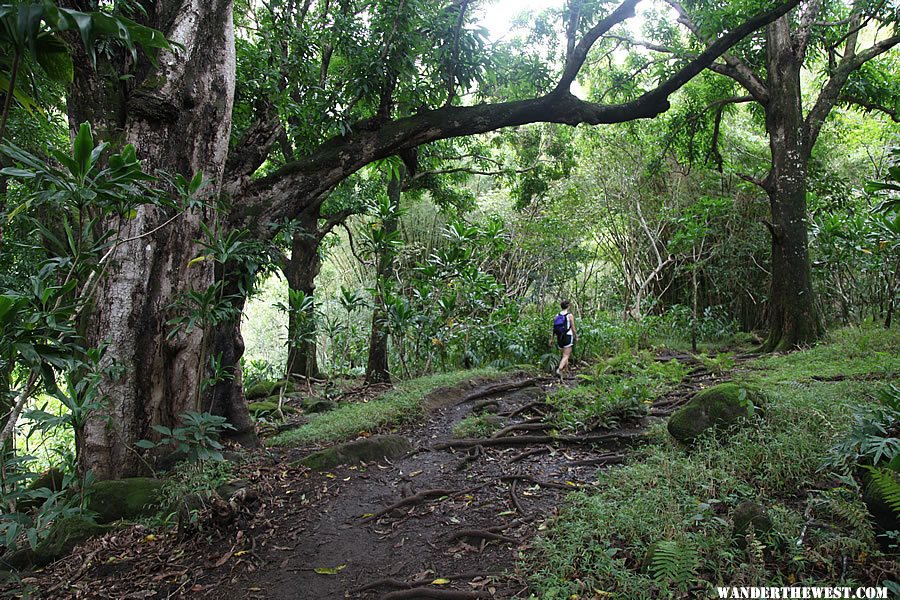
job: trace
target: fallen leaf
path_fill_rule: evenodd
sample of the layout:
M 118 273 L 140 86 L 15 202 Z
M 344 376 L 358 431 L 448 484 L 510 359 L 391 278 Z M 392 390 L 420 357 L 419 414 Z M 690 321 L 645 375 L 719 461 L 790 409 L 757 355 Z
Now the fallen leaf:
M 314 571 L 315 573 L 325 575 L 335 575 L 348 566 L 344 564 L 331 568 L 315 568 Z
M 434 585 L 445 585 L 451 582 L 450 581 L 450 580 L 446 578 L 439 578 L 432 581 L 433 586 Z

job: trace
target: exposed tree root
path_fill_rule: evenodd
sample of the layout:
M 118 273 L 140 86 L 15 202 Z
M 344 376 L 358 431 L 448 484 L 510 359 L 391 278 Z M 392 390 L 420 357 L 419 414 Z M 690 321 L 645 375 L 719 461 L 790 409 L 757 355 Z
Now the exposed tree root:
M 515 508 L 520 514 L 524 516 L 528 514 L 528 512 L 522 506 L 517 494 L 517 486 L 518 480 L 514 479 L 510 482 L 510 496 L 511 502 Z
M 461 492 L 459 490 L 437 489 L 429 489 L 405 498 L 373 514 L 362 519 L 362 523 L 376 520 L 385 515 L 399 508 L 412 505 L 419 504 L 430 498 L 455 495 Z
M 573 436 L 528 435 L 486 439 L 474 438 L 455 440 L 433 446 L 432 450 L 444 450 L 452 448 L 463 448 L 481 445 L 485 447 L 542 444 L 582 444 L 586 445 L 601 444 L 615 441 L 634 442 L 645 438 L 643 432 L 615 432 L 605 434 L 595 435 Z
M 462 460 L 456 465 L 455 470 L 460 471 L 464 469 L 472 462 L 476 460 L 483 455 L 483 447 L 479 445 L 472 448 Z
M 524 405 L 507 414 L 501 415 L 510 418 L 514 418 L 530 410 L 537 410 L 542 413 L 544 409 L 549 408 L 546 402 L 541 400 L 542 401 L 534 401 Z
M 625 455 L 621 454 L 606 454 L 595 458 L 573 461 L 567 463 L 567 466 L 573 467 L 582 466 L 588 466 L 595 465 L 599 466 L 624 463 L 626 459 Z
M 463 397 L 457 404 L 463 404 L 505 392 L 515 390 L 534 385 L 539 380 L 533 377 L 522 380 L 493 384 L 478 388 L 471 393 Z
M 472 405 L 472 412 L 477 413 L 485 409 L 490 406 L 499 407 L 499 401 L 496 399 L 488 399 L 476 402 Z
M 393 578 L 386 578 L 375 581 L 354 589 L 350 590 L 350 594 L 356 594 L 381 587 L 390 587 L 402 589 L 409 589 L 429 585 L 439 576 L 436 575 L 431 577 L 421 579 L 409 582 Z M 442 578 L 452 581 L 457 581 L 470 580 L 479 577 L 487 577 L 497 574 L 488 572 L 472 572 L 459 574 L 442 576 Z
M 569 491 L 583 487 L 586 485 L 581 484 L 573 486 L 566 484 L 561 484 L 554 482 L 549 482 L 538 480 L 530 476 L 516 474 L 518 475 L 510 475 L 500 477 L 501 481 L 525 481 L 541 487 L 566 490 Z
M 531 420 L 521 423 L 513 424 L 503 428 L 494 433 L 491 437 L 494 438 L 501 438 L 514 431 L 539 431 L 548 429 L 552 427 L 538 419 L 535 420 Z
M 451 497 L 473 492 L 489 485 L 492 482 L 487 482 L 462 490 L 451 490 L 440 488 L 426 490 L 407 497 L 369 516 L 362 518 L 361 523 L 373 521 L 378 519 L 394 510 L 407 506 L 419 504 L 430 498 L 447 496 Z
M 500 541 L 514 544 L 518 544 L 520 540 L 491 531 L 488 529 L 464 529 L 453 533 L 448 539 L 450 542 L 465 538 L 475 538 L 496 541 Z
M 510 460 L 510 462 L 518 462 L 530 456 L 533 456 L 538 454 L 549 453 L 553 451 L 552 447 L 546 446 L 544 447 L 538 448 L 524 451 L 513 456 Z
M 389 593 L 383 596 L 381 600 L 395 600 L 427 598 L 441 600 L 468 600 L 486 598 L 491 598 L 490 594 L 485 592 L 446 590 L 423 587 L 418 587 L 405 590 L 401 590 Z

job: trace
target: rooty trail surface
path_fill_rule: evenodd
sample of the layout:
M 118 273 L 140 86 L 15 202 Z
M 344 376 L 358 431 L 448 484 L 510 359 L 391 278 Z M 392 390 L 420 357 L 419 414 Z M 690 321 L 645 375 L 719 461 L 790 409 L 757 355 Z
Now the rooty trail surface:
M 272 532 L 254 548 L 256 570 L 233 580 L 229 591 L 217 590 L 216 597 L 266 599 L 399 598 L 528 598 L 528 581 L 517 569 L 518 554 L 529 547 L 540 525 L 555 513 L 567 493 L 592 486 L 597 469 L 625 461 L 630 447 L 641 442 L 648 420 L 669 414 L 696 390 L 717 378 L 703 367 L 695 366 L 674 391 L 654 401 L 649 417 L 620 429 L 575 436 L 548 435 L 551 427 L 542 419 L 550 409 L 544 402 L 547 392 L 560 382 L 518 374 L 502 380 L 474 382 L 430 395 L 427 420 L 400 432 L 416 449 L 401 459 L 338 467 L 327 471 L 282 470 L 264 515 Z M 502 425 L 490 438 L 456 439 L 450 434 L 455 423 L 478 411 L 491 411 Z M 284 465 L 310 451 L 298 449 L 282 453 L 279 464 Z M 691 362 L 686 356 L 668 356 L 674 358 Z

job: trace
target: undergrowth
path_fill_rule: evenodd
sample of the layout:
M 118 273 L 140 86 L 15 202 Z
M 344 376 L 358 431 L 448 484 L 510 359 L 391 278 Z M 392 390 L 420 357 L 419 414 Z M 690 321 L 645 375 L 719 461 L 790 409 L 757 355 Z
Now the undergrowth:
M 897 333 L 862 330 L 836 332 L 826 343 L 807 351 L 759 360 L 750 378 L 769 397 L 766 414 L 728 436 L 706 436 L 690 449 L 675 444 L 662 423 L 651 429 L 653 443 L 641 450 L 629 465 L 599 472 L 596 491 L 574 493 L 525 558 L 523 568 L 531 573 L 533 597 L 545 600 L 603 597 L 608 593 L 629 599 L 715 596 L 714 585 L 872 585 L 886 579 L 883 566 L 892 564 L 879 549 L 857 484 L 826 467 L 833 446 L 852 429 L 854 410 L 862 403 L 872 402 L 876 386 L 866 381 L 813 381 L 811 375 L 877 374 L 897 363 L 888 349 L 900 347 Z M 733 519 L 736 506 L 748 500 L 764 508 L 772 526 L 746 535 L 735 535 Z
M 268 440 L 269 446 L 292 446 L 315 442 L 330 442 L 351 439 L 365 431 L 370 432 L 376 429 L 403 424 L 417 419 L 422 415 L 424 398 L 431 392 L 439 388 L 456 385 L 465 380 L 480 376 L 491 376 L 499 373 L 496 369 L 485 368 L 476 370 L 460 371 L 432 375 L 402 382 L 378 398 L 367 402 L 343 404 L 333 411 L 314 416 L 310 422 L 298 428 L 281 433 Z

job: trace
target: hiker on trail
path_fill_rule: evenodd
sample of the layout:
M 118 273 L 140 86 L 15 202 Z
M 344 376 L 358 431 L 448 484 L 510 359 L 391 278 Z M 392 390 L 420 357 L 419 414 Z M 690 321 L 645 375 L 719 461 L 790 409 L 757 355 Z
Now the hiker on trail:
M 561 359 L 558 367 L 554 373 L 561 378 L 567 369 L 571 353 L 577 337 L 574 320 L 574 317 L 569 310 L 570 302 L 566 300 L 560 303 L 561 311 L 554 317 L 553 330 L 551 335 L 550 344 L 552 346 L 554 335 L 556 338 L 556 345 L 561 351 Z

